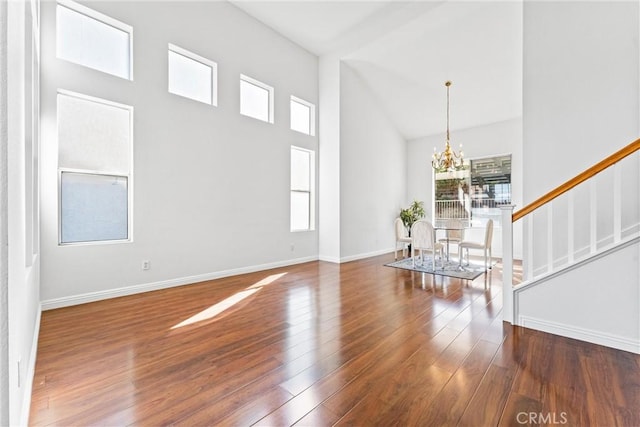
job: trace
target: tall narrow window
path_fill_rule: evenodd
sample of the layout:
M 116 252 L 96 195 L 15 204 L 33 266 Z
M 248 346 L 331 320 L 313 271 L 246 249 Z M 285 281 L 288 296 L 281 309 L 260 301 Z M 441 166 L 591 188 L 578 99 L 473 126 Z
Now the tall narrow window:
M 61 244 L 88 242 L 131 240 L 131 199 L 132 107 L 65 91 L 59 91 L 57 101 L 58 111 L 59 207 L 59 240 Z
M 57 56 L 62 59 L 120 77 L 132 80 L 132 40 L 133 28 L 130 26 L 70 0 L 58 0 L 57 9 Z
M 169 44 L 168 53 L 168 92 L 208 104 L 217 106 L 217 64 L 214 62 L 174 45 Z
M 292 146 L 291 149 L 291 191 L 290 210 L 291 214 L 290 219 L 291 231 L 301 231 L 314 229 L 314 156 L 315 152 Z
M 274 122 L 274 88 L 245 75 L 241 75 L 240 82 L 240 114 L 270 123 Z
M 290 103 L 290 125 L 291 129 L 308 135 L 315 135 L 315 105 L 294 96 L 291 96 Z

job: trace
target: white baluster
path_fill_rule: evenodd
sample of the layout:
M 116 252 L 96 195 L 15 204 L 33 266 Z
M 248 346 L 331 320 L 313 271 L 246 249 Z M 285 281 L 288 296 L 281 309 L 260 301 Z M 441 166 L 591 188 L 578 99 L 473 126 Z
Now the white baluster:
M 527 241 L 527 261 L 525 266 L 526 270 L 525 279 L 523 280 L 533 280 L 534 262 L 533 250 L 534 244 L 534 218 L 535 212 L 531 212 L 528 216 L 525 217 L 526 221 L 528 238 Z
M 547 202 L 547 270 L 550 274 L 553 270 L 553 202 Z
M 574 243 L 575 236 L 574 209 L 574 191 L 572 190 L 568 192 L 568 219 L 567 223 L 568 227 L 568 264 L 574 263 Z
M 619 243 L 621 239 L 622 208 L 622 202 L 621 167 L 619 162 L 613 165 L 614 172 L 613 195 L 613 235 L 615 244 Z
M 515 324 L 513 305 L 513 227 L 512 216 L 515 205 L 501 205 L 500 208 L 502 211 L 502 249 L 503 253 L 502 257 L 503 271 L 502 277 L 503 285 L 503 321 Z
M 590 179 L 590 240 L 590 253 L 595 255 L 597 248 L 597 200 L 596 181 L 596 177 Z

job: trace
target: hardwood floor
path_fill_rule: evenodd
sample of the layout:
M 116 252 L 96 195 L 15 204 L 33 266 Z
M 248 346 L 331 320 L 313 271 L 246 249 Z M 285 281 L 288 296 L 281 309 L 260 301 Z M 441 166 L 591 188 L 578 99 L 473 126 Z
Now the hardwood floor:
M 382 266 L 394 258 L 391 254 L 339 265 L 316 262 L 44 312 L 42 318 L 30 416 L 30 425 L 197 426 L 203 425 L 318 426 L 341 425 L 419 426 L 452 425 L 480 426 L 509 425 L 640 426 L 640 356 L 504 324 L 501 319 L 501 288 L 499 268 L 490 273 L 491 286 L 485 290 L 485 275 L 470 283 Z

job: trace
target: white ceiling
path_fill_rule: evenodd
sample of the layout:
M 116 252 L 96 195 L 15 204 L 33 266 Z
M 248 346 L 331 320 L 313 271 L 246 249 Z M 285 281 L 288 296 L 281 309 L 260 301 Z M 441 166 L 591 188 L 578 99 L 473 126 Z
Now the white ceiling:
M 442 133 L 446 130 L 446 80 L 452 80 L 451 95 L 451 131 L 517 118 L 522 115 L 522 4 L 518 1 L 398 1 L 321 1 L 309 0 L 287 1 L 256 1 L 232 0 L 233 4 L 283 35 L 316 55 L 336 54 L 359 75 L 371 90 L 401 134 L 407 139 Z

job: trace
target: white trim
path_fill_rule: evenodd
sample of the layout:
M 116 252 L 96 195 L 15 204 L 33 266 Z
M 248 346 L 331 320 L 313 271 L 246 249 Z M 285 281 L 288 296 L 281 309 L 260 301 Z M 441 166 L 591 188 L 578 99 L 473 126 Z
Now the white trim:
M 203 64 L 211 69 L 211 102 L 209 103 L 205 102 L 177 93 L 171 91 L 171 88 L 168 87 L 169 94 L 170 93 L 210 105 L 214 106 L 218 106 L 218 75 L 217 64 L 216 62 L 185 49 L 168 42 L 168 53 L 173 52 L 199 63 Z M 167 86 L 169 86 L 169 81 L 167 81 Z
M 609 347 L 638 354 L 640 354 L 640 340 L 633 339 L 612 334 L 582 328 L 570 325 L 535 318 L 526 316 L 518 316 L 518 325 L 524 327 L 579 340 Z
M 332 256 L 320 255 L 319 255 L 318 259 L 319 261 L 328 262 L 339 264 L 340 262 L 340 258 Z
M 597 241 L 597 252 L 590 252 L 591 246 L 587 245 L 574 251 L 572 260 L 568 260 L 571 254 L 564 255 L 557 258 L 553 259 L 553 265 L 559 265 L 559 267 L 549 269 L 547 264 L 537 267 L 533 272 L 533 276 L 523 281 L 519 286 L 538 281 L 547 279 L 566 269 L 571 267 L 575 264 L 580 264 L 592 258 L 600 257 L 603 253 L 611 251 L 615 249 L 619 246 L 622 248 L 640 237 L 640 233 L 636 232 L 614 243 L 614 235 L 608 235 Z M 639 226 L 635 224 L 623 230 L 623 234 Z M 610 243 L 605 242 L 610 241 Z
M 514 296 L 528 288 L 538 285 L 567 272 L 578 268 L 584 264 L 589 263 L 631 245 L 640 242 L 640 235 L 635 235 L 627 238 L 616 244 L 612 244 L 607 247 L 603 248 L 597 253 L 591 253 L 585 257 L 574 262 L 574 263 L 565 265 L 557 270 L 535 277 L 531 280 L 525 281 L 515 286 L 514 287 Z
M 186 285 L 238 275 L 294 265 L 319 260 L 314 256 L 306 257 L 288 260 L 221 271 L 154 282 L 88 293 L 46 300 L 42 302 L 42 310 L 48 310 L 76 305 L 108 299 L 163 289 Z
M 23 383 L 24 384 L 23 393 L 22 412 L 20 416 L 20 425 L 25 426 L 29 425 L 29 418 L 32 392 L 33 382 L 35 375 L 35 369 L 38 343 L 41 319 L 42 308 L 42 304 L 39 304 L 36 315 L 34 331 L 32 339 L 31 350 L 28 368 Z
M 386 248 L 380 250 L 364 253 L 341 257 L 340 258 L 339 263 L 344 263 L 358 260 L 373 257 L 382 255 L 394 252 L 394 248 Z

